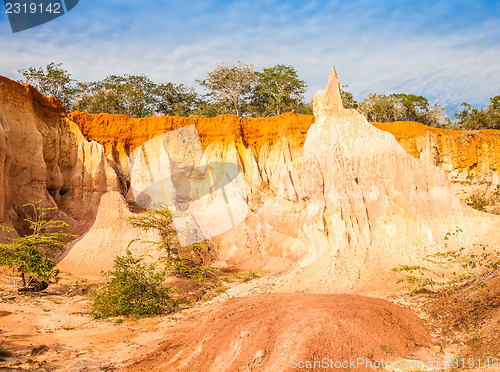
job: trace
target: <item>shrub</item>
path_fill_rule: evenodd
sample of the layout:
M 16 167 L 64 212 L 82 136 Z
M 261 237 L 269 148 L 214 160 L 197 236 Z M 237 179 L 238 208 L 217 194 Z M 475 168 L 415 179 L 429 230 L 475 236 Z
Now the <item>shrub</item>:
M 56 208 L 43 208 L 39 206 L 40 202 L 30 202 L 23 207 L 31 207 L 33 210 L 33 216 L 29 216 L 25 219 L 33 233 L 17 238 L 1 238 L 8 243 L 0 243 L 0 264 L 18 270 L 20 274 L 23 286 L 26 290 L 30 285 L 33 290 L 42 290 L 47 287 L 47 283 L 42 282 L 57 277 L 59 271 L 55 268 L 56 264 L 54 258 L 56 252 L 66 249 L 65 242 L 75 235 L 59 232 L 69 227 L 65 222 L 56 220 L 46 220 L 47 211 L 55 209 Z M 7 227 L 1 226 L 4 231 L 14 230 Z M 30 276 L 26 281 L 26 275 Z
M 166 261 L 171 268 L 170 273 L 177 277 L 189 279 L 199 282 L 204 282 L 210 278 L 215 278 L 220 270 L 203 265 L 212 259 L 213 253 L 209 244 L 205 241 L 198 242 L 188 246 L 181 247 L 178 241 L 175 229 L 174 230 L 171 214 L 168 209 L 151 210 L 147 210 L 145 214 L 128 218 L 129 224 L 146 232 L 154 230 L 159 232 L 161 239 L 157 241 L 146 241 L 146 243 L 151 243 L 155 244 L 157 248 L 166 252 L 167 256 Z
M 158 270 L 155 263 L 143 263 L 144 257 L 134 258 L 128 249 L 125 256 L 117 256 L 114 261 L 113 270 L 103 273 L 110 281 L 97 287 L 92 293 L 92 308 L 91 315 L 96 318 L 104 318 L 115 316 L 147 317 L 173 311 L 177 305 L 177 301 L 171 297 L 172 289 L 161 286 L 166 276 L 166 269 Z
M 484 197 L 477 195 L 473 195 L 472 198 L 472 208 L 473 208 L 480 211 L 484 211 L 487 204 L 487 202 Z
M 459 287 L 467 284 L 473 289 L 481 288 L 485 286 L 485 280 L 493 274 L 496 270 L 500 268 L 500 251 L 490 249 L 485 245 L 475 245 L 475 250 L 481 253 L 466 252 L 465 246 L 455 250 L 450 250 L 443 252 L 439 252 L 426 256 L 423 260 L 427 265 L 401 265 L 391 270 L 395 272 L 404 272 L 408 274 L 403 277 L 398 279 L 397 283 L 407 283 L 402 287 L 412 293 L 427 292 L 430 290 L 455 290 Z M 452 236 L 462 232 L 460 228 L 455 231 L 447 233 L 444 238 L 445 242 Z M 448 247 L 447 241 L 444 249 Z

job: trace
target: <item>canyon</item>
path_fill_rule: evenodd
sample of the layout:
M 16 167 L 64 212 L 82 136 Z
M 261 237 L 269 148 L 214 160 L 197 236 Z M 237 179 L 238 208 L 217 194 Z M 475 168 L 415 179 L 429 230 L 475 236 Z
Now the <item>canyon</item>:
M 55 207 L 52 217 L 65 220 L 77 237 L 57 261 L 63 273 L 83 280 L 102 281 L 101 270 L 110 270 L 115 256 L 124 254 L 133 239 L 153 240 L 159 236 L 132 229 L 125 221 L 136 213 L 133 175 L 140 173 L 148 183 L 174 181 L 154 178 L 158 167 L 163 163 L 185 176 L 187 200 L 199 200 L 201 183 L 193 170 L 222 163 L 221 173 L 228 172 L 231 164 L 238 166 L 239 176 L 235 189 L 232 175 L 225 190 L 212 190 L 200 208 L 211 213 L 208 229 L 219 223 L 228 212 L 227 200 L 244 200 L 246 217 L 209 236 L 217 249 L 217 268 L 262 271 L 269 275 L 227 290 L 228 302 L 219 297 L 180 334 L 161 328 L 168 334 L 161 345 L 157 338 L 138 341 L 147 353 L 129 362 L 128 370 L 189 370 L 193 366 L 209 366 L 209 370 L 285 370 L 290 355 L 305 359 L 325 354 L 343 358 L 377 349 L 376 357 L 400 358 L 410 353 L 415 359 L 430 355 L 435 341 L 414 313 L 376 297 L 385 297 L 396 289 L 396 275 L 391 269 L 400 264 L 414 264 L 427 255 L 462 246 L 497 246 L 500 241 L 500 216 L 476 210 L 465 204 L 479 198 L 491 200 L 492 210 L 496 209 L 500 162 L 500 133 L 496 131 L 454 131 L 432 128 L 414 122 L 370 123 L 355 110 L 343 109 L 337 72 L 333 68 L 326 88 L 314 97 L 314 117 L 290 113 L 270 118 L 242 119 L 230 114 L 209 118 L 155 117 L 136 119 L 121 115 L 77 113 L 66 114 L 58 99 L 44 97 L 31 87 L 0 77 L 0 223 L 15 228 L 14 235 L 26 233 L 23 218 L 29 213 L 23 205 L 30 200 L 40 200 L 44 206 Z M 174 164 L 188 146 L 182 139 L 169 148 L 163 135 L 194 127 L 199 138 L 200 150 L 188 172 Z M 161 253 L 152 246 L 137 243 L 130 246 L 135 255 L 150 254 L 149 260 L 161 259 Z M 459 238 L 447 239 L 448 231 L 462 230 Z M 224 335 L 209 345 L 205 340 L 215 334 Z M 145 161 L 129 161 L 135 150 Z M 383 348 L 381 337 L 392 340 L 390 348 Z M 121 353 L 119 363 L 131 356 Z M 342 335 L 337 344 L 328 341 Z M 186 190 L 175 189 L 176 197 Z

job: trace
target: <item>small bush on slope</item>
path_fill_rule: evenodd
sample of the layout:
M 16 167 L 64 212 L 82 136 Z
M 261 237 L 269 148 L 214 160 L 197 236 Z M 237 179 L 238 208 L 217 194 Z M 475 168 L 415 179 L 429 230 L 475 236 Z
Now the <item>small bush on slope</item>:
M 143 262 L 143 257 L 135 258 L 128 249 L 126 255 L 115 257 L 113 270 L 103 273 L 110 281 L 97 287 L 92 293 L 92 308 L 91 315 L 96 318 L 104 318 L 115 316 L 147 317 L 173 311 L 178 304 L 176 300 L 171 297 L 172 289 L 161 286 L 166 276 L 166 270 L 158 270 L 156 263 L 147 264 Z

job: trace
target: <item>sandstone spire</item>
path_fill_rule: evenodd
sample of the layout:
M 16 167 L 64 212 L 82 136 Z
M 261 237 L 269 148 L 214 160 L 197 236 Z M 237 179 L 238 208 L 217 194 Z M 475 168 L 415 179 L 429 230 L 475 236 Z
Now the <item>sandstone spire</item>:
M 340 85 L 338 77 L 336 71 L 335 67 L 332 67 L 328 82 L 326 89 L 318 92 L 314 97 L 314 113 L 316 117 L 322 113 L 342 110 L 343 108 L 341 95 L 340 90 Z

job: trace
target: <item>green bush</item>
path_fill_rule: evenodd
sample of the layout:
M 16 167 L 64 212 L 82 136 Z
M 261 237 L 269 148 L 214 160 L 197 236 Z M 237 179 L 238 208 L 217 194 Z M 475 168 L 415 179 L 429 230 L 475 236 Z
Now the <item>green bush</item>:
M 484 211 L 487 204 L 487 202 L 484 197 L 477 195 L 473 195 L 472 198 L 472 208 L 473 208 L 480 211 Z
M 92 308 L 91 315 L 96 318 L 104 318 L 116 316 L 147 317 L 173 311 L 178 303 L 171 295 L 174 290 L 161 286 L 166 276 L 166 269 L 158 270 L 155 263 L 148 264 L 143 262 L 144 257 L 134 258 L 128 249 L 125 256 L 117 256 L 114 261 L 113 270 L 103 273 L 110 281 L 97 287 L 92 293 Z
M 485 280 L 496 272 L 500 267 L 500 251 L 490 249 L 485 245 L 476 245 L 473 250 L 480 253 L 471 252 L 467 253 L 465 247 L 461 247 L 455 250 L 449 250 L 428 255 L 423 260 L 425 265 L 400 265 L 391 271 L 407 273 L 404 277 L 398 279 L 396 283 L 407 283 L 402 289 L 405 289 L 412 293 L 430 292 L 431 290 L 446 291 L 454 290 L 463 285 L 469 285 L 473 288 L 480 288 L 485 286 Z M 449 240 L 451 236 L 457 235 L 463 230 L 457 229 L 456 231 L 447 233 L 444 238 L 445 241 Z M 447 241 L 444 249 L 448 248 Z
M 23 288 L 31 287 L 35 290 L 43 290 L 46 286 L 40 286 L 38 282 L 49 280 L 56 277 L 59 271 L 56 267 L 55 256 L 57 252 L 66 250 L 65 243 L 69 241 L 74 235 L 61 232 L 68 227 L 67 223 L 57 220 L 46 219 L 47 212 L 57 208 L 41 208 L 40 202 L 30 202 L 24 205 L 32 215 L 28 215 L 25 220 L 29 225 L 31 233 L 27 235 L 16 238 L 1 238 L 5 243 L 0 243 L 0 264 L 14 269 L 20 272 Z M 3 231 L 11 231 L 14 229 L 8 227 L 0 226 Z

